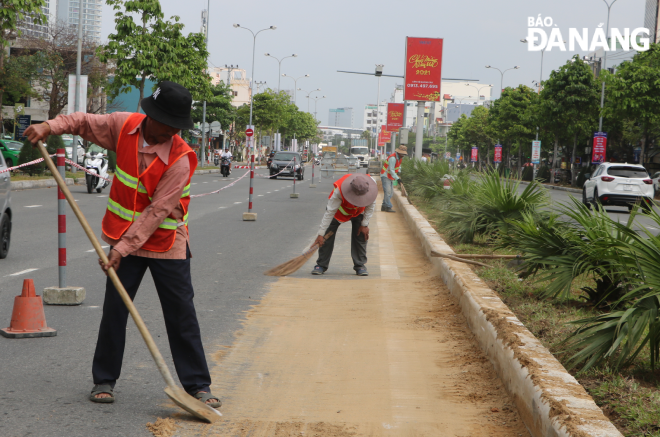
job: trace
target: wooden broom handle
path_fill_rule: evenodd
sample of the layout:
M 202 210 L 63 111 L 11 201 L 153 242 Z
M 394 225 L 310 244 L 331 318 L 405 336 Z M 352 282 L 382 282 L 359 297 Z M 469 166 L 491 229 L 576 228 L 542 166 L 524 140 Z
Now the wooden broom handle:
M 168 386 L 176 386 L 171 374 L 148 329 L 118 277 L 116 271 L 111 267 L 107 273 L 116 288 L 134 320 L 160 372 Z M 73 197 L 66 184 L 42 143 L 42 141 L 38 141 L 37 145 L 48 167 L 88 237 L 99 257 L 106 265 L 109 261 L 96 236 Z

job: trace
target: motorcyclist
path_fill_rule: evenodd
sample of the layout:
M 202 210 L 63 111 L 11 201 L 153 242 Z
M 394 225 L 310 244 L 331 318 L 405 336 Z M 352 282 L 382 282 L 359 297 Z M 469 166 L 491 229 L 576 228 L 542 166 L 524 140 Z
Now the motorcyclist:
M 220 156 L 221 160 L 224 158 L 225 158 L 228 160 L 229 164 L 229 172 L 231 175 L 231 166 L 232 154 L 230 153 L 228 148 L 225 148 L 223 152 L 222 152 Z

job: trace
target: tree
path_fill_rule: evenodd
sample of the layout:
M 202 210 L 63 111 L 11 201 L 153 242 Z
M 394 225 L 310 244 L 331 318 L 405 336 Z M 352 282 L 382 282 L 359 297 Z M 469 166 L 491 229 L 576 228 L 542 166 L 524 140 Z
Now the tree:
M 49 105 L 48 118 L 53 120 L 67 106 L 69 98 L 68 89 L 69 75 L 75 74 L 77 59 L 77 29 L 62 23 L 58 23 L 48 27 L 48 38 L 38 38 L 32 37 L 24 39 L 21 45 L 25 48 L 17 50 L 20 56 L 26 57 L 34 54 L 40 57 L 42 73 L 35 76 L 35 84 L 40 100 L 45 100 Z M 95 56 L 96 44 L 84 34 L 82 44 L 81 69 L 82 74 L 88 75 L 88 97 L 94 93 L 89 90 L 102 87 L 107 79 L 107 71 L 104 65 L 100 64 L 99 59 Z M 87 102 L 80 103 L 87 106 Z
M 107 90 L 110 100 L 114 99 L 121 93 L 129 93 L 132 87 L 139 89 L 138 112 L 144 93 L 146 78 L 154 78 L 156 83 L 165 80 L 174 81 L 189 89 L 195 100 L 203 100 L 212 97 L 210 86 L 211 77 L 206 73 L 208 55 L 204 35 L 197 33 L 190 33 L 187 37 L 182 34 L 184 26 L 176 15 L 170 18 L 174 21 L 164 21 L 159 0 L 108 0 L 107 4 L 112 5 L 115 12 L 116 33 L 108 35 L 109 43 L 99 49 L 99 56 L 103 62 L 113 62 L 115 66 L 115 75 L 113 81 L 108 85 Z M 140 18 L 138 24 L 134 20 L 134 14 Z
M 210 124 L 215 121 L 219 121 L 223 129 L 228 129 L 233 122 L 235 117 L 235 113 L 236 109 L 231 104 L 233 97 L 231 93 L 231 89 L 221 81 L 218 85 L 211 87 L 212 96 L 206 102 L 206 122 Z M 194 101 L 191 115 L 194 122 L 201 123 L 203 118 L 203 101 Z
M 648 51 L 639 53 L 630 61 L 622 63 L 614 76 L 607 72 L 605 77 L 607 88 L 607 104 L 605 108 L 605 115 L 634 121 L 641 129 L 640 143 L 642 148 L 639 161 L 644 164 L 645 151 L 651 132 L 660 122 L 660 44 L 651 44 Z
M 571 179 L 574 186 L 577 176 L 574 166 L 577 146 L 579 136 L 591 131 L 598 116 L 599 93 L 597 83 L 589 66 L 576 56 L 558 69 L 551 72 L 549 80 L 545 82 L 545 87 L 542 98 L 545 102 L 542 106 L 547 115 L 557 119 L 549 122 L 553 125 L 555 131 L 562 130 L 571 135 L 573 139 L 573 144 L 571 156 Z
M 10 40 L 20 36 L 20 32 L 17 28 L 18 22 L 31 20 L 33 24 L 38 25 L 44 24 L 47 18 L 42 11 L 42 7 L 47 5 L 44 0 L 0 0 L 0 75 L 4 76 L 5 68 L 5 50 Z M 1 109 L 5 89 L 2 82 L 0 82 L 0 107 Z M 2 112 L 0 109 L 0 124 L 2 121 Z

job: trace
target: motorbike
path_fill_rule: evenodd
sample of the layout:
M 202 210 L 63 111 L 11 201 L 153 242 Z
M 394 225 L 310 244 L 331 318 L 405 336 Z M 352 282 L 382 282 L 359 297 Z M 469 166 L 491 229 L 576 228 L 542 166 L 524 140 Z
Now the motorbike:
M 92 193 L 95 189 L 97 193 L 101 193 L 103 189 L 109 185 L 108 181 L 101 178 L 108 178 L 108 161 L 102 153 L 88 153 L 86 153 L 86 159 L 85 166 L 87 170 L 96 173 L 97 176 L 89 173 L 86 174 L 86 184 L 88 193 Z
M 218 155 L 214 155 L 214 165 L 217 166 L 219 165 L 219 157 Z
M 267 168 L 270 169 L 272 162 L 274 154 L 275 153 L 271 153 L 268 158 L 267 161 Z
M 228 157 L 223 157 L 220 165 L 221 173 L 224 177 L 228 177 L 230 173 L 231 161 Z

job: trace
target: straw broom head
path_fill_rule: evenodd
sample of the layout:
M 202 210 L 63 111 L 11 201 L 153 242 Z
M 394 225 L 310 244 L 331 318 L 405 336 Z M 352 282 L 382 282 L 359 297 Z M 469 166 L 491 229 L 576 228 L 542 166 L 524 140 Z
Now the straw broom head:
M 264 275 L 271 276 L 286 276 L 296 272 L 298 270 L 308 261 L 319 246 L 317 244 L 313 244 L 310 248 L 301 255 L 275 267 L 270 269 L 264 273 Z M 326 241 L 334 232 L 328 232 L 324 237 Z

